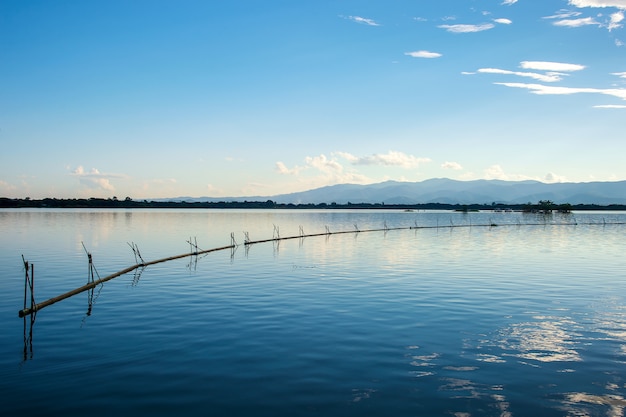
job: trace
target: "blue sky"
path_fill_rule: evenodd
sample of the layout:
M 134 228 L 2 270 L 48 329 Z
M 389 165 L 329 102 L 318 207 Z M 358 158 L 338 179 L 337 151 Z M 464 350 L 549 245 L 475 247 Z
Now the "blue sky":
M 626 0 L 415 0 L 373 1 L 356 0 L 102 1 L 41 1 L 3 0 L 0 6 L 0 197 L 131 197 L 135 199 L 186 196 L 268 196 L 341 183 L 374 183 L 388 180 L 417 181 L 441 176 L 461 180 L 490 179 L 582 182 L 626 180 Z

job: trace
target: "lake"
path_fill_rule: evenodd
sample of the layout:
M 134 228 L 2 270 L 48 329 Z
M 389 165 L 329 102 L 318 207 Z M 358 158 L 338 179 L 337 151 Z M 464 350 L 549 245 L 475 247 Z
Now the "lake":
M 626 398 L 626 212 L 580 212 L 544 215 L 519 213 L 371 210 L 40 210 L 0 210 L 0 387 L 3 415 L 109 416 L 114 415 L 297 416 L 624 416 Z M 143 267 L 43 309 L 23 319 L 17 317 L 24 304 L 24 258 L 34 265 L 34 300 L 41 302 L 86 284 L 89 277 L 88 251 L 92 256 L 96 280 L 135 264 L 192 252 L 233 244 L 237 247 Z M 278 238 L 297 238 L 245 245 L 244 242 Z

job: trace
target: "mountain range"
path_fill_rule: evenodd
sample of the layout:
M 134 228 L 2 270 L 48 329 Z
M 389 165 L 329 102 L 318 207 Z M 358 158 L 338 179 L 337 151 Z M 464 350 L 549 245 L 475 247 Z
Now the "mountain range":
M 408 182 L 388 181 L 369 185 L 347 184 L 332 185 L 306 191 L 271 196 L 227 197 L 201 197 L 197 198 L 183 197 L 167 200 L 192 202 L 199 201 L 262 201 L 271 200 L 277 203 L 307 204 L 332 203 L 343 204 L 350 203 L 419 204 L 433 203 L 456 204 L 489 204 L 494 203 L 513 204 L 536 203 L 540 200 L 549 200 L 559 204 L 596 204 L 601 205 L 626 204 L 626 181 L 573 183 L 545 183 L 531 180 L 523 181 L 485 180 L 461 181 L 443 178 L 436 178 L 417 182 Z

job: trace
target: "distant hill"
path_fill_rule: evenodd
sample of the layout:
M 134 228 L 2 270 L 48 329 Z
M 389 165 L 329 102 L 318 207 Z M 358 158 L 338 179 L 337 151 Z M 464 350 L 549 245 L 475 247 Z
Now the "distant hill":
M 517 181 L 485 180 L 463 181 L 439 178 L 416 182 L 406 182 L 388 181 L 370 185 L 343 184 L 328 186 L 301 192 L 271 196 L 230 197 L 226 198 L 203 197 L 199 198 L 181 197 L 168 200 L 173 201 L 260 201 L 271 200 L 277 203 L 308 204 L 331 203 L 344 204 L 349 203 L 420 204 L 434 203 L 457 204 L 489 204 L 493 203 L 512 204 L 536 203 L 540 200 L 550 200 L 556 203 L 611 205 L 609 204 L 626 204 L 626 181 L 610 182 L 564 183 L 544 183 L 537 181 Z

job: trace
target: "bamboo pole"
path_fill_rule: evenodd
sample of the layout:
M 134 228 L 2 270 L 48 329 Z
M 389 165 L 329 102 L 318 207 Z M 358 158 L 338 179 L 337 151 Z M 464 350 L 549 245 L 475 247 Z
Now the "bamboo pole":
M 95 281 L 91 282 L 73 290 L 47 300 L 37 304 L 34 304 L 34 297 L 31 295 L 33 302 L 30 308 L 25 308 L 17 313 L 20 318 L 34 313 L 46 307 L 73 296 L 83 292 L 94 288 L 99 285 L 139 268 L 186 257 L 232 248 L 234 246 L 230 245 L 228 246 L 220 247 L 193 253 L 187 253 L 160 259 L 144 263 L 139 263 L 128 267 L 122 270 Z

